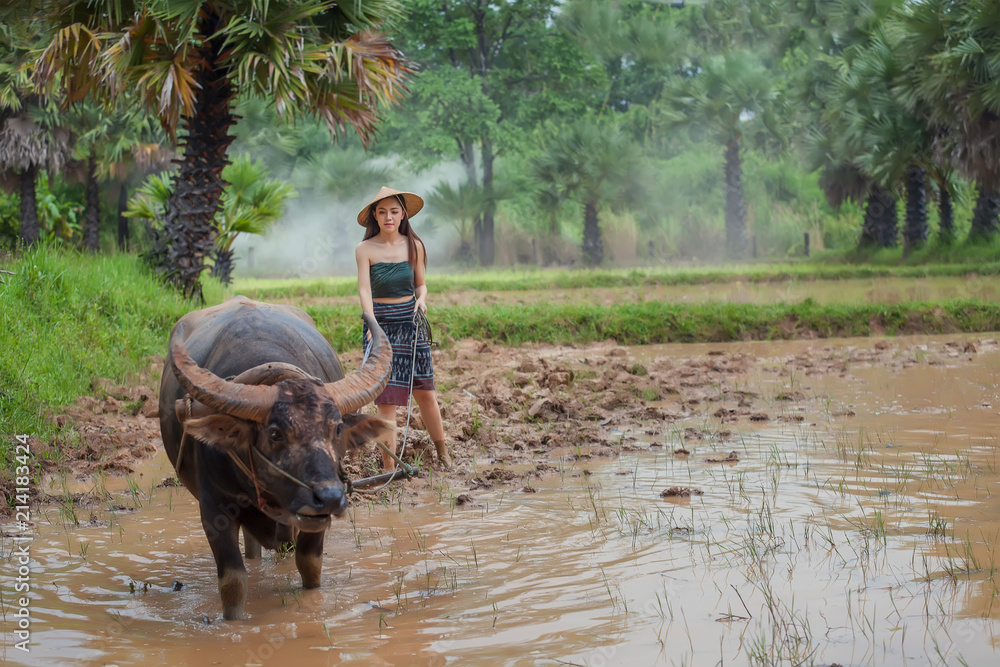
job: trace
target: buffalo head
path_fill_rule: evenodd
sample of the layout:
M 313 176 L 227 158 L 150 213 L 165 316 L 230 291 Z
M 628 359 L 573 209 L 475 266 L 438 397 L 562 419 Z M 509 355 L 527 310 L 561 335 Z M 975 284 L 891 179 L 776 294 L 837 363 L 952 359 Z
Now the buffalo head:
M 374 399 L 387 384 L 393 352 L 384 333 L 373 319 L 365 315 L 366 324 L 373 333 L 373 345 L 369 358 L 356 373 L 333 382 L 324 382 L 289 364 L 265 364 L 228 381 L 199 366 L 186 351 L 184 322 L 176 327 L 170 339 L 170 351 L 176 376 L 190 398 L 177 400 L 176 413 L 187 434 L 227 453 L 242 471 L 242 492 L 274 520 L 304 532 L 322 532 L 329 526 L 332 516 L 340 516 L 348 506 L 340 464 L 348 450 L 383 436 L 394 426 L 374 416 L 354 413 Z M 181 452 L 176 463 L 178 470 L 183 463 Z

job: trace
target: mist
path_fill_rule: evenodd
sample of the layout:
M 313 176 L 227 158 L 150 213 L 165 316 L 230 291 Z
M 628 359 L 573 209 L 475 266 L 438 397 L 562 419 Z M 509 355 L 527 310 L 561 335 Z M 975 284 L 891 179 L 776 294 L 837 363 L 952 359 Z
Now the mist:
M 389 162 L 401 176 L 385 183 L 374 182 L 362 192 L 348 199 L 340 199 L 327 195 L 303 194 L 287 201 L 284 215 L 263 235 L 241 234 L 235 242 L 236 264 L 233 277 L 290 278 L 356 275 L 355 246 L 363 240 L 364 230 L 357 222 L 357 214 L 383 184 L 396 189 L 414 192 L 424 197 L 443 180 L 456 185 L 464 179 L 464 171 L 458 162 L 444 163 L 419 173 L 399 167 L 399 160 L 395 158 L 372 158 L 371 163 Z M 426 207 L 411 222 L 412 227 L 424 242 L 428 257 L 428 271 L 433 272 L 449 263 L 459 240 L 454 229 Z

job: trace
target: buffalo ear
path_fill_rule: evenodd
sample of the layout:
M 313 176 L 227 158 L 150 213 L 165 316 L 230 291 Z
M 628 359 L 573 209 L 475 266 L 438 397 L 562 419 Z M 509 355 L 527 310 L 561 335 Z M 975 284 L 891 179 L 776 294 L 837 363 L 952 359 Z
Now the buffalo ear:
M 186 434 L 224 451 L 236 449 L 245 443 L 253 442 L 254 433 L 252 425 L 246 421 L 222 414 L 215 415 L 187 420 L 184 425 Z
M 348 449 L 356 449 L 371 441 L 383 439 L 394 432 L 395 424 L 376 416 L 354 413 L 350 413 L 342 416 L 343 426 L 340 436 L 340 444 Z

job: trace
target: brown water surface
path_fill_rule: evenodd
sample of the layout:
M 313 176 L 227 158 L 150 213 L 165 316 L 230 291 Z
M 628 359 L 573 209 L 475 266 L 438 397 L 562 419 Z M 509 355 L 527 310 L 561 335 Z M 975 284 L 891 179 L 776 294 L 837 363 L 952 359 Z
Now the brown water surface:
M 5 642 L 5 658 L 10 664 L 371 665 L 480 665 L 827 664 L 858 665 L 997 664 L 1000 634 L 1000 562 L 1000 345 L 984 346 L 971 364 L 956 345 L 955 362 L 923 363 L 923 350 L 942 338 L 895 340 L 901 365 L 844 364 L 835 372 L 812 372 L 802 353 L 819 348 L 832 363 L 875 341 L 808 341 L 630 348 L 636 359 L 741 352 L 770 361 L 739 380 L 739 388 L 768 399 L 768 420 L 730 424 L 703 416 L 675 423 L 665 435 L 646 436 L 642 422 L 623 430 L 620 456 L 593 460 L 568 447 L 545 454 L 558 473 L 530 481 L 534 492 L 430 483 L 414 502 L 399 494 L 374 502 L 355 497 L 349 517 L 328 530 L 322 588 L 303 592 L 292 558 L 270 555 L 251 563 L 247 621 L 221 622 L 214 566 L 192 497 L 183 489 L 157 485 L 173 474 L 161 451 L 129 482 L 107 482 L 115 497 L 97 512 L 56 505 L 37 512 L 32 557 L 32 646 L 27 657 Z M 660 498 L 669 486 L 702 490 L 688 498 Z M 12 544 L 4 538 L 5 569 L 12 571 Z M 733 451 L 739 462 L 708 463 Z M 3 585 L 5 606 L 12 596 L 8 576 Z M 704 435 L 685 441 L 686 428 Z M 691 454 L 673 455 L 682 443 Z M 9 607 L 4 632 L 11 638 Z

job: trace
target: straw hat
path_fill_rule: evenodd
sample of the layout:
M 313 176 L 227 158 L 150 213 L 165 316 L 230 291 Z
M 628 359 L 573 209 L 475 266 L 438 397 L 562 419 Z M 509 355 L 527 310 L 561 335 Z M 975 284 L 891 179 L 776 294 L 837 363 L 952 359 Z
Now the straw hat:
M 412 218 L 415 215 L 422 209 L 424 202 L 422 198 L 414 193 L 401 191 L 382 186 L 378 192 L 364 207 L 359 213 L 357 219 L 360 226 L 367 226 L 367 214 L 371 206 L 375 203 L 383 199 L 397 195 L 401 197 L 404 203 L 405 210 L 408 218 Z

